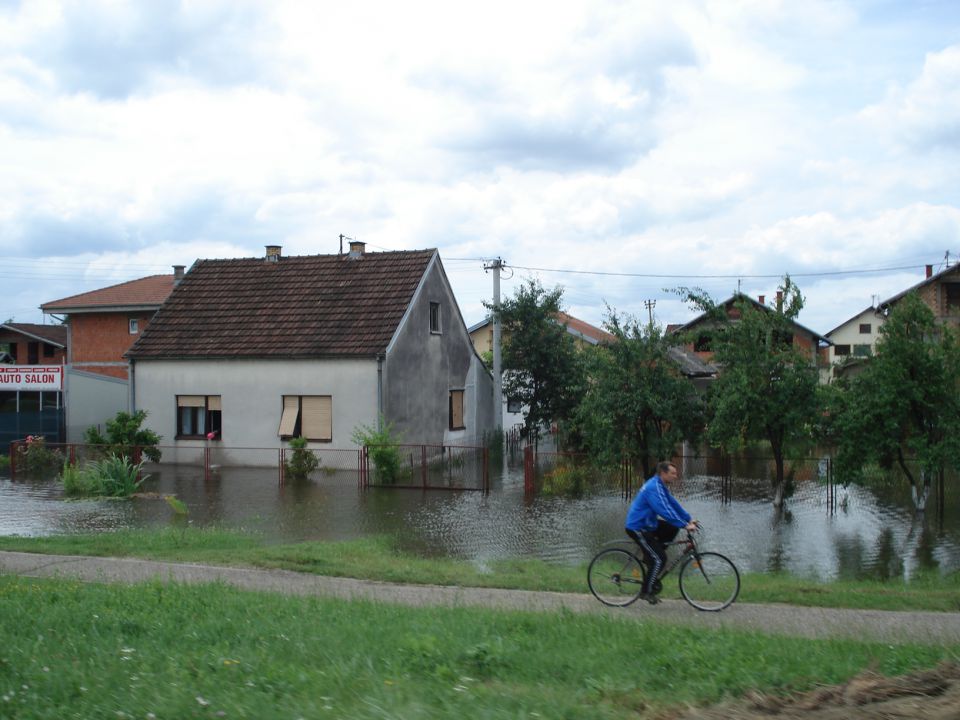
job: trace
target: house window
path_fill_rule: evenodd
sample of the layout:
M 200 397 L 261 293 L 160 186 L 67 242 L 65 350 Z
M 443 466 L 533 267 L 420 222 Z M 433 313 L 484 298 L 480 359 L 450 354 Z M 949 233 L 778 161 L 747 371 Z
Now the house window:
M 944 286 L 945 290 L 947 311 L 955 310 L 960 311 L 960 283 L 946 283 Z
M 859 326 L 859 333 L 862 334 L 868 334 L 868 335 L 872 333 L 872 323 L 861 323 Z
M 27 364 L 39 364 L 39 342 L 27 342 Z
M 221 396 L 183 395 L 177 395 L 177 438 L 215 439 L 219 441 L 222 437 L 222 423 Z
M 460 430 L 465 429 L 464 418 L 464 390 L 451 390 L 449 397 L 449 430 Z
M 50 358 L 54 356 L 55 352 L 55 347 L 47 343 L 43 343 L 43 356 L 46 358 Z
M 854 344 L 853 347 L 853 355 L 856 357 L 869 357 L 871 354 L 871 346 L 868 344 Z
M 128 326 L 129 334 L 133 335 L 138 334 L 139 330 L 139 323 L 138 319 L 134 318 L 130 318 L 128 321 Z
M 710 335 L 707 334 L 703 334 L 698 336 L 694 344 L 694 351 L 699 352 L 710 352 L 712 349 L 712 339 Z
M 11 357 L 14 364 L 18 364 L 18 357 L 17 342 L 10 342 L 8 345 L 8 352 Z
M 440 303 L 434 302 L 430 302 L 430 316 L 429 314 L 430 330 L 431 333 L 441 333 L 442 329 L 441 324 L 441 308 Z
M 284 439 L 303 437 L 309 440 L 325 442 L 332 442 L 332 396 L 282 396 L 282 412 L 278 435 Z
M 514 398 L 509 398 L 507 402 L 507 412 L 513 414 L 517 414 L 521 412 L 522 404 L 520 399 Z
M 838 344 L 834 346 L 834 352 L 835 356 L 846 356 L 850 355 L 850 351 L 851 349 L 849 344 Z

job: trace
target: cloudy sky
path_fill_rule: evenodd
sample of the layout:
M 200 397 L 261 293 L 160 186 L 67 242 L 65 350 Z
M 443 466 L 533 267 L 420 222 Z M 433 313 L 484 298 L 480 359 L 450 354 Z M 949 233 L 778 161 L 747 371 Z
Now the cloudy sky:
M 960 254 L 960 4 L 956 0 L 754 1 L 575 0 L 458 2 L 111 1 L 0 1 L 0 321 L 42 322 L 41 303 L 210 258 L 259 256 L 265 244 L 281 244 L 285 255 L 338 252 L 340 233 L 366 242 L 368 251 L 438 247 L 468 326 L 481 319 L 493 285 L 483 260 L 504 259 L 503 295 L 533 276 L 549 288 L 560 284 L 570 313 L 599 325 L 607 307 L 645 319 L 650 299 L 662 324 L 692 317 L 668 288 L 697 285 L 721 300 L 736 290 L 771 296 L 784 272 L 793 275 L 808 300 L 800 321 L 823 334 L 872 303 L 922 280 L 925 264 L 939 268 Z

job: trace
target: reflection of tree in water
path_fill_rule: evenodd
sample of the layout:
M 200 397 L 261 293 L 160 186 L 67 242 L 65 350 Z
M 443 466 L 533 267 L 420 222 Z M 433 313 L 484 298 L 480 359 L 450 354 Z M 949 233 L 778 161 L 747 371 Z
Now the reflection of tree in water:
M 888 580 L 895 577 L 902 577 L 904 570 L 903 556 L 896 546 L 893 531 L 889 528 L 882 528 L 878 536 L 876 560 L 873 564 L 865 563 L 860 574 L 864 577 L 882 580 Z
M 768 562 L 768 570 L 773 573 L 787 570 L 789 558 L 785 550 L 785 532 L 792 523 L 793 519 L 793 513 L 783 505 L 779 508 L 773 508 L 771 527 L 770 552 Z
M 860 535 L 852 536 L 837 536 L 835 543 L 835 548 L 837 560 L 837 571 L 839 577 L 848 579 L 860 577 L 863 569 L 864 558 L 867 554 Z

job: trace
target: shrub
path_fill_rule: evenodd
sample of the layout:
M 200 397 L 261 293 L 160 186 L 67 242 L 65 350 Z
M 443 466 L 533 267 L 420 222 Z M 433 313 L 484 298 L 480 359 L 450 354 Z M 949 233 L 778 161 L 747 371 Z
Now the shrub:
M 125 456 L 111 456 L 99 461 L 94 461 L 81 468 L 75 465 L 67 465 L 61 475 L 65 491 L 68 495 L 102 497 L 128 497 L 138 490 L 141 484 L 148 476 L 140 476 L 143 462 L 135 463 Z
M 355 443 L 368 448 L 370 458 L 372 459 L 380 482 L 390 484 L 398 482 L 402 476 L 402 458 L 398 445 L 400 438 L 394 434 L 393 426 L 381 417 L 381 428 L 377 429 L 371 426 L 361 424 L 353 430 L 352 438 Z
M 0 454 L 0 470 L 4 471 L 10 469 L 10 459 L 8 455 L 4 455 Z
M 596 480 L 590 466 L 562 463 L 545 473 L 542 480 L 541 493 L 546 496 L 572 497 L 576 498 L 581 497 L 589 491 L 602 484 Z
M 52 450 L 47 446 L 44 436 L 27 436 L 25 443 L 17 445 L 17 470 L 30 474 L 41 474 L 50 473 L 61 468 L 64 462 L 64 455 L 58 450 Z
M 151 430 L 140 428 L 147 415 L 147 411 L 140 410 L 133 414 L 123 411 L 118 412 L 114 418 L 106 422 L 106 435 L 102 434 L 97 426 L 90 426 L 85 433 L 86 444 L 101 446 L 107 456 L 117 457 L 132 456 L 135 448 L 140 448 L 145 456 L 153 462 L 159 462 L 162 453 L 157 446 L 162 438 Z
M 310 475 L 320 467 L 320 462 L 314 452 L 307 447 L 307 439 L 303 437 L 297 437 L 290 440 L 289 445 L 292 450 L 291 459 L 285 463 L 284 470 L 286 475 L 293 479 L 303 480 L 309 478 Z

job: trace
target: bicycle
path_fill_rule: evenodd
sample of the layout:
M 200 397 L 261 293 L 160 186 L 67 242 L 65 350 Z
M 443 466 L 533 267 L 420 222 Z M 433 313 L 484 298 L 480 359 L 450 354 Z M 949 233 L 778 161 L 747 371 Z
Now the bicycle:
M 679 565 L 679 590 L 684 599 L 699 611 L 717 612 L 729 607 L 736 599 L 740 590 L 740 575 L 733 562 L 721 553 L 700 550 L 693 532 L 686 531 L 686 538 L 666 544 L 669 546 L 683 546 L 681 554 L 668 563 L 655 582 L 655 591 L 659 592 L 659 588 L 663 578 Z M 594 556 L 588 568 L 588 584 L 593 595 L 601 602 L 609 606 L 624 607 L 636 601 L 641 595 L 647 571 L 641 557 L 634 551 L 619 547 L 603 549 Z M 630 541 L 613 541 L 622 545 Z

